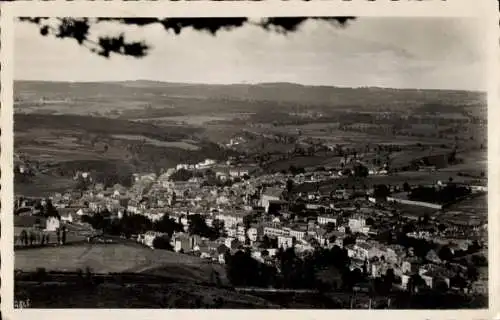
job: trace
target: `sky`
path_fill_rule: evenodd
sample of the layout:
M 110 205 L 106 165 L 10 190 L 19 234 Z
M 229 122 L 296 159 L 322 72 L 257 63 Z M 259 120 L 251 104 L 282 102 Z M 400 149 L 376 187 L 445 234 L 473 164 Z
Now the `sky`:
M 266 31 L 259 27 L 250 25 L 228 31 L 220 31 L 215 37 L 208 33 L 185 28 L 180 35 L 167 32 L 159 25 L 140 28 L 113 24 L 99 24 L 91 28 L 91 37 L 117 35 L 124 31 L 127 40 L 143 40 L 152 47 L 148 55 L 141 59 L 113 55 L 108 59 L 99 56 L 69 39 L 64 40 L 41 36 L 37 27 L 26 22 L 17 22 L 15 28 L 15 49 L 14 79 L 19 80 L 75 81 L 95 81 L 152 80 L 172 82 L 223 84 L 273 82 L 289 82 L 310 85 L 323 85 L 349 87 L 372 86 L 398 88 L 481 90 L 486 88 L 486 61 L 485 32 L 479 21 L 472 18 L 385 18 L 361 17 L 342 28 L 323 21 L 306 21 L 297 32 L 284 35 Z

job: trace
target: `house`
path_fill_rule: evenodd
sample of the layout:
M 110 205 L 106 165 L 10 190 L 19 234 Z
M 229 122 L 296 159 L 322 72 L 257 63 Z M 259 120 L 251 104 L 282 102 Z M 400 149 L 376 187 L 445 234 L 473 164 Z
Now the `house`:
M 177 252 L 187 252 L 192 251 L 195 247 L 197 245 L 200 243 L 201 239 L 200 237 L 195 235 L 191 236 L 189 236 L 185 234 L 180 235 L 173 237 L 174 249 Z
M 207 169 L 216 164 L 216 161 L 211 159 L 208 159 L 208 158 L 201 162 L 200 162 L 197 164 L 195 166 L 196 169 Z
M 265 228 L 264 226 L 264 235 L 271 237 L 285 236 L 289 235 L 289 230 L 282 229 L 282 228 L 270 226 L 266 226 Z
M 390 267 L 391 266 L 387 263 L 379 260 L 379 261 L 371 263 L 371 268 L 370 272 L 372 277 L 374 278 L 381 277 L 385 275 L 386 275 L 387 271 Z
M 399 264 L 403 262 L 403 260 L 406 256 L 406 251 L 404 247 L 400 245 L 393 244 L 388 246 L 383 249 L 384 253 L 383 254 L 385 258 L 385 260 L 391 263 L 395 264 Z
M 236 229 L 236 236 L 239 242 L 240 241 L 241 243 L 245 243 L 246 239 L 245 227 L 242 225 L 238 225 Z
M 127 191 L 127 189 L 123 186 L 120 184 L 115 184 L 112 188 L 113 192 L 113 196 L 117 197 L 126 195 Z
M 156 222 L 161 220 L 164 214 L 160 212 L 151 211 L 144 214 L 147 218 L 149 218 L 152 222 Z
M 438 285 L 442 284 L 446 286 L 446 288 L 449 288 L 450 284 L 450 279 L 447 277 L 440 276 L 440 275 L 435 273 L 435 272 L 430 271 L 421 275 L 422 278 L 425 282 L 428 287 L 433 289 L 438 287 Z
M 332 215 L 319 215 L 317 218 L 317 220 L 318 224 L 323 225 L 330 223 L 337 225 L 337 218 Z
M 254 226 L 251 226 L 247 231 L 247 235 L 250 241 L 253 242 L 257 241 L 262 237 L 264 233 L 264 229 L 262 226 L 258 225 Z
M 362 218 L 364 217 L 357 216 L 359 217 L 354 217 L 349 219 L 348 225 L 350 229 L 353 233 L 359 232 L 364 233 L 363 231 L 365 231 L 364 229 L 366 225 L 366 219 Z
M 93 201 L 89 202 L 89 209 L 94 212 L 101 212 L 105 210 L 106 208 L 106 206 L 104 202 L 102 201 Z
M 225 195 L 219 195 L 216 200 L 216 204 L 221 205 L 227 205 L 231 203 L 231 199 Z
M 399 266 L 399 267 L 394 269 L 396 275 L 402 277 L 402 275 L 410 273 L 412 270 L 412 266 L 410 262 L 408 261 L 403 261 Z
M 226 238 L 225 243 L 224 241 L 225 246 L 231 250 L 236 250 L 243 244 L 237 239 L 231 237 L 227 237 L 229 238 Z
M 68 223 L 73 223 L 75 220 L 75 218 L 74 218 L 72 213 L 70 212 L 68 212 L 67 215 L 61 215 L 61 221 Z
M 290 236 L 295 238 L 297 241 L 301 241 L 305 238 L 307 231 L 307 227 L 305 226 L 297 226 L 293 228 L 290 228 L 289 230 L 289 234 Z
M 438 286 L 442 286 L 448 288 L 450 287 L 450 279 L 454 276 L 454 272 L 447 268 L 431 264 L 420 266 L 419 270 L 419 274 L 425 282 L 428 287 L 433 288 L 437 288 Z
M 55 231 L 60 228 L 60 221 L 58 218 L 54 217 L 48 217 L 46 221 L 46 224 L 45 231 Z
M 233 210 L 235 211 L 227 212 L 223 212 L 216 214 L 215 218 L 224 222 L 224 226 L 226 229 L 230 229 L 238 224 L 243 224 L 243 220 L 244 216 L 248 215 L 248 212 L 240 210 Z
M 278 243 L 278 247 L 284 249 L 291 248 L 293 247 L 295 242 L 293 237 L 291 236 L 279 236 L 277 237 Z
M 412 276 L 408 273 L 405 273 L 401 275 L 401 288 L 405 290 L 407 290 L 409 289 L 409 285 L 411 277 Z
M 311 244 L 307 243 L 296 243 L 294 246 L 295 251 L 298 253 L 311 252 L 315 250 L 315 249 Z
M 374 258 L 375 257 L 380 257 L 383 255 L 383 251 L 381 250 L 373 243 L 363 242 L 365 243 L 361 243 L 350 246 L 347 248 L 349 257 L 357 259 L 364 261 L 365 260 L 370 260 Z
M 249 174 L 250 170 L 246 168 L 240 167 L 234 167 L 229 170 L 229 175 L 233 178 L 240 178 L 245 176 L 249 176 Z
M 183 227 L 183 229 L 186 233 L 188 231 L 189 225 L 189 221 L 188 216 L 185 215 L 181 216 L 178 220 L 178 221 Z
M 215 177 L 220 180 L 225 181 L 229 179 L 230 177 L 229 171 L 230 171 L 228 167 L 224 165 L 219 165 L 212 168 L 214 169 L 212 169 L 215 173 Z
M 321 246 L 326 245 L 328 242 L 328 232 L 320 227 L 313 232 L 313 237 L 318 241 Z
M 270 207 L 269 206 L 269 202 L 272 201 L 279 201 L 281 198 L 283 191 L 281 188 L 266 188 L 262 193 L 260 199 L 260 206 L 266 208 Z
M 155 173 L 134 173 L 133 176 L 135 182 L 153 182 L 155 181 L 157 177 Z
M 90 214 L 89 213 L 89 211 L 85 208 L 81 208 L 76 211 L 76 215 L 81 216 Z

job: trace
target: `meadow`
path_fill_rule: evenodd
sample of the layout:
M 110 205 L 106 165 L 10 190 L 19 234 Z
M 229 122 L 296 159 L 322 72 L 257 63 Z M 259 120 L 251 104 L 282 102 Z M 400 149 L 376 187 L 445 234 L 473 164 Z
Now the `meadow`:
M 117 273 L 128 272 L 174 276 L 179 279 L 203 282 L 210 282 L 212 272 L 216 271 L 220 275 L 222 280 L 226 279 L 223 266 L 210 263 L 197 257 L 164 250 L 155 250 L 133 243 L 113 243 L 105 244 L 83 243 L 65 246 L 45 247 L 17 250 L 15 254 L 15 268 L 26 272 L 35 271 L 39 268 L 44 268 L 49 271 L 58 271 L 75 272 L 79 269 L 84 271 L 88 268 L 95 273 Z

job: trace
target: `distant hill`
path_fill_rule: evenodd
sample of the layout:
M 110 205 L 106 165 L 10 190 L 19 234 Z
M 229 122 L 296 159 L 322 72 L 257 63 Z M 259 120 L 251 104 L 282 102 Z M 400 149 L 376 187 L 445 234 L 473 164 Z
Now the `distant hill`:
M 16 81 L 14 87 L 15 97 L 18 102 L 34 101 L 41 100 L 64 103 L 64 101 L 78 101 L 84 99 L 98 100 L 118 98 L 139 99 L 150 101 L 154 104 L 169 99 L 194 99 L 274 102 L 279 105 L 288 104 L 316 107 L 343 107 L 350 108 L 355 107 L 367 109 L 374 108 L 381 109 L 398 109 L 431 105 L 435 108 L 440 105 L 465 106 L 485 106 L 486 94 L 481 92 L 445 90 L 396 89 L 371 87 L 348 88 L 329 86 L 310 86 L 288 83 L 235 84 L 229 85 L 174 83 L 144 80 L 111 82 L 90 82 L 86 83 L 66 82 Z M 168 100 L 171 104 L 175 109 L 175 101 Z

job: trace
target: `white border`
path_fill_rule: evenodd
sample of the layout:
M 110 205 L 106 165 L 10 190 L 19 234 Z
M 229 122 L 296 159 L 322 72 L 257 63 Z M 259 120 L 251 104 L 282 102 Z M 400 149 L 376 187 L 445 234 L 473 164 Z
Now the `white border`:
M 366 317 L 403 319 L 469 319 L 473 320 L 500 319 L 500 269 L 498 265 L 500 237 L 499 233 L 500 221 L 499 203 L 500 161 L 500 141 L 493 138 L 500 135 L 495 123 L 499 116 L 500 86 L 499 78 L 500 70 L 498 5 L 496 1 L 480 0 L 417 1 L 407 0 L 398 1 L 382 0 L 373 1 L 361 0 L 346 1 L 340 0 L 301 2 L 268 1 L 262 2 L 154 2 L 150 1 L 128 2 L 117 1 L 107 2 L 24 2 L 2 3 L 1 22 L 1 129 L 1 251 L 1 310 L 5 319 L 65 319 L 114 318 L 123 317 L 153 319 L 169 316 L 174 318 L 195 317 L 199 318 L 216 317 L 221 320 L 239 317 L 243 319 L 257 316 L 264 320 L 280 317 L 303 319 L 347 319 Z M 135 310 L 71 309 L 61 310 L 13 309 L 13 115 L 12 76 L 13 36 L 14 32 L 13 21 L 16 16 L 68 16 L 93 17 L 97 16 L 118 17 L 128 16 L 133 17 L 224 17 L 309 16 L 382 16 L 415 17 L 481 17 L 485 25 L 484 31 L 488 34 L 489 61 L 488 66 L 489 78 L 488 105 L 488 124 L 489 250 L 489 308 L 484 310 L 448 310 L 444 311 L 410 310 L 334 310 L 330 311 L 300 310 L 272 310 L 268 311 L 250 310 L 241 311 L 219 310 L 159 310 L 155 309 Z

